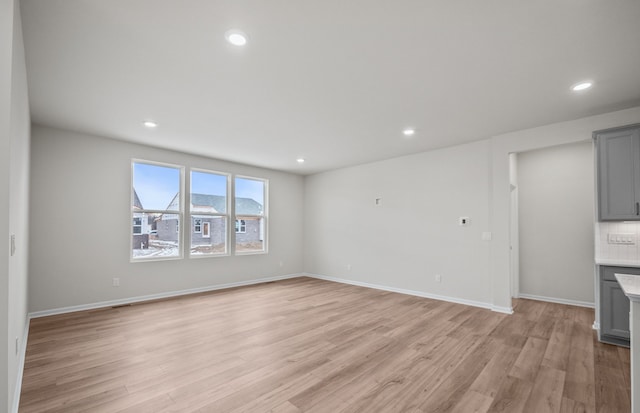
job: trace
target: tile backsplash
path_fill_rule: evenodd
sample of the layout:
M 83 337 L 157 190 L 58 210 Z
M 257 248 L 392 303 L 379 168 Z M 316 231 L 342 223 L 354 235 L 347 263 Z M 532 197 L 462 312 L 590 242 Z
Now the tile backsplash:
M 631 221 L 629 222 L 596 222 L 595 229 L 595 249 L 596 259 L 607 260 L 634 261 L 640 262 L 640 221 Z M 612 244 L 608 241 L 609 234 L 634 234 L 635 238 L 635 245 Z

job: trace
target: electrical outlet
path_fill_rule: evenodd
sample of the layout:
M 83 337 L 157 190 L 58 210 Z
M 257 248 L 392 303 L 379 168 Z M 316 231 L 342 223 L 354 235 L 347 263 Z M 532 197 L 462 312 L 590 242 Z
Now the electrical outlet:
M 118 278 L 113 278 L 112 283 L 113 287 L 119 287 L 120 285 L 120 279 Z
M 470 221 L 469 217 L 459 217 L 459 221 L 458 221 L 460 226 L 465 226 L 469 225 Z
M 442 279 L 442 278 L 441 274 L 436 274 L 435 277 L 435 281 L 438 283 L 440 283 Z
M 382 206 L 382 198 L 375 198 L 375 206 Z

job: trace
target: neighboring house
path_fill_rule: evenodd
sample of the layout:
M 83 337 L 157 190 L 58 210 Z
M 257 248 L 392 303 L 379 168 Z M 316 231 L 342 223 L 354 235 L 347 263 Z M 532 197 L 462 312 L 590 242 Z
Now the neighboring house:
M 209 213 L 226 213 L 226 200 L 224 196 L 201 194 L 191 194 L 191 201 L 190 210 L 192 215 L 189 230 L 191 234 L 191 247 L 206 246 L 216 246 L 225 244 L 224 219 L 218 216 L 205 215 Z M 246 243 L 263 241 L 263 227 L 261 218 L 244 217 L 235 221 L 236 243 Z M 178 241 L 180 230 L 177 214 L 163 214 L 156 219 L 157 239 L 167 241 Z M 247 215 L 263 215 L 263 206 L 255 200 L 248 198 L 236 198 L 236 210 Z M 179 202 L 177 193 L 166 209 L 179 210 L 178 202 Z
M 133 203 L 132 207 L 133 211 L 132 220 L 132 249 L 147 249 L 149 245 L 149 235 L 152 229 L 153 222 L 153 218 L 144 212 L 139 212 L 144 210 L 138 195 L 134 188 L 133 195 Z

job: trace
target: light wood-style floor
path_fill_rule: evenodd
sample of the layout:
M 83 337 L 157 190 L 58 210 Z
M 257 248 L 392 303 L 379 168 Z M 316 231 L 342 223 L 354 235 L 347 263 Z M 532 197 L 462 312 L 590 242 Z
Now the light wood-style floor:
M 629 350 L 597 342 L 592 327 L 593 309 L 517 299 L 513 316 L 467 306 L 306 278 L 301 278 L 112 309 L 95 310 L 31 320 L 20 408 L 20 412 L 263 412 L 284 413 L 307 412 L 628 412 L 630 408 Z

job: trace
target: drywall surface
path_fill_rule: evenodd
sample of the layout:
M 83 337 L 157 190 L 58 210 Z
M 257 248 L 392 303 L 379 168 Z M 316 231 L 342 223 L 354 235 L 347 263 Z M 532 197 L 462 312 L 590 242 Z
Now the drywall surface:
M 10 405 L 9 398 L 9 378 L 8 369 L 9 355 L 8 351 L 9 329 L 9 239 L 9 184 L 10 142 L 11 92 L 12 52 L 14 0 L 0 0 L 0 235 L 0 370 L 0 411 L 8 411 Z
M 564 122 L 534 128 L 496 136 L 491 139 L 492 156 L 491 225 L 493 236 L 491 248 L 491 269 L 493 302 L 495 306 L 502 307 L 511 306 L 510 279 L 510 244 L 509 240 L 510 224 L 509 214 L 510 210 L 509 154 L 587 140 L 592 136 L 592 131 L 640 122 L 640 107 Z
M 1 286 L 0 311 L 2 335 L 0 370 L 4 373 L 0 383 L 1 411 L 12 411 L 16 406 L 18 389 L 22 365 L 21 357 L 24 349 L 24 337 L 27 320 L 28 240 L 29 153 L 30 135 L 30 120 L 24 50 L 19 3 L 12 1 L 2 1 L 2 20 L 0 38 L 8 40 L 8 44 L 3 43 L 0 59 L 0 71 L 2 75 L 0 82 L 0 97 L 3 101 L 0 105 L 0 231 L 2 235 L 0 243 Z M 12 251 L 10 239 L 13 235 L 16 248 Z
M 589 140 L 581 142 L 525 152 L 518 154 L 520 275 L 520 294 L 594 305 L 594 182 L 593 141 Z
M 426 293 L 491 305 L 491 280 L 489 274 L 489 241 L 482 241 L 482 232 L 489 230 L 490 143 L 486 140 L 478 142 L 309 176 L 305 178 L 305 270 L 310 273 L 352 281 Z M 462 227 L 458 224 L 459 217 L 469 217 L 470 225 Z M 436 282 L 436 275 L 441 275 L 441 282 Z
M 298 273 L 302 272 L 303 180 L 301 176 L 237 164 L 83 134 L 42 127 L 34 126 L 32 140 L 31 242 L 30 271 L 30 311 L 34 312 L 169 292 L 186 290 Z M 268 254 L 202 258 L 130 263 L 131 211 L 131 158 L 181 165 L 191 167 L 269 179 Z M 113 277 L 120 278 L 120 287 L 112 287 Z
M 500 135 L 487 140 L 309 176 L 305 177 L 305 272 L 312 273 L 364 284 L 371 284 L 484 303 L 498 311 L 508 311 L 512 308 L 510 241 L 510 154 L 589 140 L 593 130 L 640 122 L 640 107 Z M 456 220 L 461 216 L 470 216 L 470 227 L 459 227 Z M 481 241 L 482 231 L 491 232 L 491 241 Z M 376 198 L 381 198 L 381 206 L 375 207 Z M 434 281 L 437 274 L 442 275 L 441 282 Z

